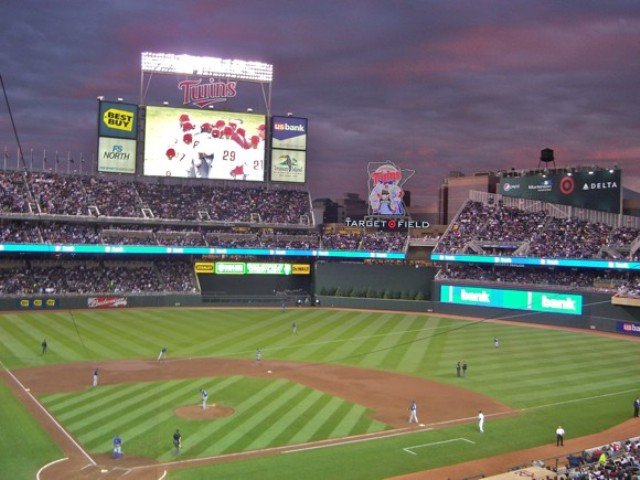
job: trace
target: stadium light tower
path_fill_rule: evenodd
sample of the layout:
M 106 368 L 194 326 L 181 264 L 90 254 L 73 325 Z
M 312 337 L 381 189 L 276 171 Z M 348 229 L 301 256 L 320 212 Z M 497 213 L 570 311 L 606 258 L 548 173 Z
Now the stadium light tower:
M 144 105 L 149 84 L 154 74 L 179 76 L 184 75 L 207 76 L 256 83 L 261 85 L 267 111 L 270 115 L 271 93 L 271 86 L 273 79 L 273 65 L 265 63 L 235 59 L 225 59 L 214 57 L 204 57 L 188 55 L 179 55 L 163 53 L 142 52 L 141 61 L 140 105 Z M 148 81 L 145 87 L 145 78 L 148 74 Z

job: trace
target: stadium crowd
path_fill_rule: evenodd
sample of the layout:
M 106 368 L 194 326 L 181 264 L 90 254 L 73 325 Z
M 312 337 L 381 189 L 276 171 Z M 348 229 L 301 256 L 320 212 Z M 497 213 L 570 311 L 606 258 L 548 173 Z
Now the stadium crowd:
M 640 236 L 640 230 L 624 227 L 613 228 L 603 223 L 592 223 L 575 219 L 562 219 L 551 216 L 544 212 L 527 212 L 516 208 L 504 206 L 501 202 L 489 204 L 470 201 L 463 208 L 446 233 L 439 241 L 434 249 L 434 253 L 466 253 L 470 250 L 480 254 L 490 254 L 508 250 L 515 255 L 531 257 L 558 258 L 602 258 L 613 254 L 620 258 L 634 258 L 626 253 L 631 251 L 631 243 Z
M 636 480 L 640 475 L 640 440 L 637 438 L 624 441 L 614 442 L 610 444 L 583 451 L 578 455 L 571 455 L 567 458 L 568 466 L 561 477 L 557 477 L 573 480 Z
M 504 266 L 495 266 L 456 264 L 443 267 L 437 274 L 437 279 L 453 281 L 463 281 L 467 284 L 472 283 L 485 284 L 489 283 L 510 284 L 514 286 L 528 286 L 532 287 L 547 286 L 552 286 L 556 289 L 587 290 L 619 294 L 629 292 L 636 288 L 640 288 L 640 273 L 634 272 L 614 270 L 537 267 L 533 268 L 524 268 Z
M 93 216 L 127 218 L 149 217 L 172 220 L 215 220 L 227 222 L 256 222 L 276 224 L 308 224 L 311 216 L 311 205 L 308 191 L 299 190 L 248 188 L 244 185 L 222 186 L 213 183 L 193 184 L 176 184 L 122 179 L 117 181 L 91 176 L 65 175 L 52 172 L 25 172 L 1 171 L 0 176 L 2 211 L 8 213 L 38 213 L 52 215 Z
M 401 251 L 407 248 L 407 234 L 361 231 L 334 233 L 318 232 L 313 226 L 309 193 L 304 191 L 207 184 L 167 184 L 138 180 L 113 180 L 92 176 L 65 175 L 52 172 L 26 172 L 4 171 L 0 173 L 0 195 L 3 201 L 0 224 L 0 241 L 8 243 L 152 245 L 193 247 L 307 249 L 386 251 Z M 237 224 L 256 226 L 238 232 Z M 286 225 L 296 226 L 299 230 L 287 230 Z M 191 222 L 192 226 L 183 226 L 184 222 Z
M 154 293 L 197 293 L 197 286 L 192 261 L 183 259 L 143 260 L 69 259 L 62 260 L 50 258 L 25 259 L 1 259 L 0 264 L 0 295 L 56 294 L 118 294 L 131 293 L 135 294 Z
M 0 220 L 0 242 L 11 243 L 113 245 L 148 245 L 235 248 L 321 249 L 332 250 L 355 250 L 385 252 L 402 251 L 406 248 L 407 238 L 406 234 L 391 232 L 387 233 L 362 231 L 346 234 L 319 234 L 315 228 L 297 231 L 284 228 L 243 228 L 240 232 L 238 229 L 206 226 L 159 225 L 147 222 L 143 224 L 79 223 L 48 221 L 17 220 L 13 218 Z

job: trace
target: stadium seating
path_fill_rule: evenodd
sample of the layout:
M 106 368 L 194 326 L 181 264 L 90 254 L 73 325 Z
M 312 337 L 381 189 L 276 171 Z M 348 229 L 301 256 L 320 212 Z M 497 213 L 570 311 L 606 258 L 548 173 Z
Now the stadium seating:
M 408 242 L 406 233 L 368 231 L 362 228 L 353 228 L 348 232 L 320 231 L 313 225 L 309 192 L 305 191 L 214 183 L 165 183 L 164 179 L 126 178 L 111 179 L 89 175 L 67 175 L 55 172 L 25 172 L 3 171 L 0 175 L 0 195 L 3 201 L 0 213 L 0 242 L 9 244 L 82 245 L 119 245 L 240 248 L 355 250 L 385 252 L 406 250 Z M 172 292 L 193 293 L 197 288 L 191 259 L 179 260 L 156 257 L 140 260 L 66 257 L 31 257 L 16 264 L 12 256 L 0 257 L 0 293 L 6 295 L 49 294 L 98 294 Z
M 554 217 L 544 212 L 528 212 L 511 207 L 504 206 L 501 202 L 487 203 L 468 201 L 451 224 L 445 235 L 441 237 L 434 249 L 434 253 L 472 253 L 482 255 L 509 255 L 527 257 L 592 259 L 597 258 L 635 258 L 634 242 L 640 235 L 640 230 L 624 227 L 612 227 L 603 223 L 592 223 L 577 219 Z

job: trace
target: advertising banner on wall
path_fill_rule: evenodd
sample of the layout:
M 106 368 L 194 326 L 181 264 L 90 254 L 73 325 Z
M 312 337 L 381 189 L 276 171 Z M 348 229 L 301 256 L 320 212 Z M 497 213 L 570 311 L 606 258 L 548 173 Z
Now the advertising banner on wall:
M 58 308 L 59 305 L 57 300 L 54 298 L 24 298 L 18 300 L 17 305 L 19 309 L 43 309 Z
M 308 119 L 304 118 L 291 117 L 273 116 L 271 134 L 272 141 L 271 146 L 276 149 L 297 150 L 307 150 L 307 139 Z
M 99 104 L 99 136 L 113 137 L 131 139 L 136 139 L 137 135 L 137 105 L 102 101 Z
M 617 321 L 617 332 L 619 333 L 636 336 L 640 336 L 640 324 L 631 322 L 627 322 Z
M 310 275 L 310 264 L 271 263 L 249 262 L 215 262 L 214 267 L 214 273 L 220 275 Z
M 126 307 L 128 302 L 126 297 L 89 297 L 87 300 L 87 306 L 90 308 L 113 308 Z
M 98 171 L 109 173 L 124 173 L 135 174 L 136 152 L 136 141 L 127 139 L 116 138 L 100 137 L 98 145 Z
M 306 180 L 306 152 L 293 150 L 272 149 L 271 160 L 271 180 L 274 181 L 298 183 L 304 183 Z
M 231 180 L 264 181 L 265 137 L 266 119 L 264 115 L 250 113 L 149 106 L 146 110 L 145 145 L 143 174 L 150 176 L 170 176 L 184 178 L 193 178 Z
M 582 314 L 582 296 L 555 292 L 527 291 L 485 288 L 479 287 L 440 285 L 440 302 L 447 303 L 488 307 L 523 310 L 563 314 L 578 315 Z
M 614 213 L 620 213 L 621 183 L 621 170 L 595 170 L 590 173 L 586 171 L 577 171 L 570 174 L 564 172 L 543 174 L 539 173 L 527 175 L 501 178 L 498 193 L 511 197 L 531 199 L 540 201 Z
M 214 272 L 214 262 L 195 262 L 194 267 L 196 273 L 203 274 L 213 274 Z

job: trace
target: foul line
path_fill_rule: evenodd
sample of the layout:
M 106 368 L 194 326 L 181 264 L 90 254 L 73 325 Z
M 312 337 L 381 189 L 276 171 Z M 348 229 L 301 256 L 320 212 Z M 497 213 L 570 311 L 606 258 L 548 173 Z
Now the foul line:
M 224 454 L 180 460 L 155 464 L 142 465 L 131 467 L 132 471 L 151 468 L 166 467 L 173 467 L 181 465 L 219 460 L 231 459 L 245 456 L 266 455 L 274 453 L 292 453 L 322 448 L 338 446 L 372 440 L 377 440 L 416 433 L 431 429 L 428 426 L 418 429 L 406 427 L 389 431 L 375 432 L 368 433 L 357 436 L 345 437 L 343 440 L 339 439 L 328 439 L 315 442 L 302 443 L 299 448 L 284 446 Z
M 475 442 L 462 437 L 459 438 L 457 438 L 446 440 L 424 444 L 403 448 L 404 451 L 413 455 L 417 455 L 418 454 L 412 451 L 414 449 L 427 447 L 454 442 L 461 441 L 467 442 L 475 445 Z
M 620 395 L 638 391 L 636 387 L 635 389 L 631 389 L 615 392 L 598 395 L 587 397 L 583 397 L 575 399 L 558 402 L 535 406 L 521 408 L 520 411 L 532 410 L 562 405 L 580 402 L 583 401 Z
M 282 452 L 283 454 L 294 453 L 325 448 L 345 445 L 374 440 L 380 440 L 409 434 L 431 429 L 427 427 L 422 430 L 417 430 L 413 429 L 409 430 L 405 429 L 384 435 L 380 432 L 366 434 L 358 438 L 347 439 L 343 441 L 335 440 L 334 442 L 320 445 L 314 445 L 306 447 L 290 449 Z
M 93 466 L 97 465 L 95 461 L 92 458 L 80 445 L 64 428 L 47 410 L 35 397 L 20 381 L 9 369 L 7 369 L 3 362 L 0 359 L 0 365 L 4 371 L 8 374 L 31 399 L 51 421 L 72 443 Z

